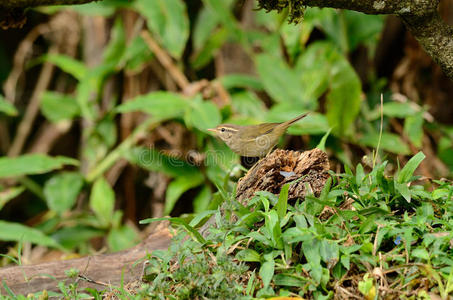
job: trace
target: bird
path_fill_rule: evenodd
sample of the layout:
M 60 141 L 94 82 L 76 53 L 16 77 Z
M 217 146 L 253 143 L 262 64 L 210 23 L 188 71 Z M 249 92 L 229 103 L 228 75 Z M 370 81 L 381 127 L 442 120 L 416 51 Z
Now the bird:
M 297 117 L 288 121 L 279 123 L 264 123 L 256 125 L 244 126 L 229 124 L 220 124 L 214 128 L 206 129 L 211 132 L 212 132 L 223 141 L 224 141 L 231 150 L 241 156 L 250 157 L 264 157 L 270 152 L 277 143 L 279 139 L 286 131 L 289 126 L 307 116 L 309 113 L 305 113 Z

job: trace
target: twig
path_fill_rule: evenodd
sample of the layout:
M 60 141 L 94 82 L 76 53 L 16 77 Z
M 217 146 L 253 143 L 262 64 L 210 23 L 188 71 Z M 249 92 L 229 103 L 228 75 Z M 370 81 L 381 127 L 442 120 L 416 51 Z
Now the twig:
M 190 84 L 187 78 L 178 68 L 173 62 L 171 58 L 158 44 L 146 30 L 143 30 L 141 33 L 142 38 L 144 39 L 148 46 L 151 50 L 156 56 L 160 63 L 166 68 L 173 79 L 177 84 L 183 91 L 188 88 Z
M 8 156 L 17 156 L 22 150 L 26 140 L 29 134 L 34 121 L 39 111 L 41 96 L 42 92 L 46 89 L 50 82 L 53 70 L 54 70 L 54 65 L 46 61 L 43 66 L 40 73 L 38 78 L 39 78 L 32 96 L 30 102 L 27 107 L 24 117 L 19 125 L 15 138 L 8 152 Z M 53 54 L 57 53 L 57 46 L 55 45 L 50 48 L 49 53 Z

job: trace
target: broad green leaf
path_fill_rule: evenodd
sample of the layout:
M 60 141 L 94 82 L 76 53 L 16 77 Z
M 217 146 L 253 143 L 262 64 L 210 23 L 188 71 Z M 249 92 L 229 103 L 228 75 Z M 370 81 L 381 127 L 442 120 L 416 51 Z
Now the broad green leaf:
M 277 212 L 278 216 L 280 219 L 281 221 L 285 216 L 287 211 L 288 193 L 290 183 L 286 183 L 288 184 L 283 185 L 281 189 L 276 207 Z
M 44 186 L 44 193 L 47 204 L 50 209 L 56 211 L 59 215 L 70 209 L 75 203 L 78 195 L 82 188 L 83 184 L 83 180 L 82 176 L 78 173 L 74 172 L 65 172 L 56 175 L 51 178 L 47 180 Z
M 405 120 L 404 127 L 404 131 L 408 137 L 415 147 L 419 148 L 422 146 L 423 134 L 424 134 L 423 129 L 423 112 L 418 112 L 411 116 L 406 117 Z
M 236 254 L 236 259 L 240 260 L 238 261 L 255 262 L 260 262 L 261 260 L 261 256 L 259 253 L 252 249 L 243 249 Z
M 417 154 L 410 159 L 399 173 L 397 178 L 397 182 L 400 183 L 405 183 L 409 182 L 414 173 L 416 169 L 424 159 L 426 156 L 422 153 L 424 152 L 418 152 Z
M 174 58 L 180 58 L 184 50 L 189 34 L 189 22 L 185 2 L 181 0 L 136 0 L 134 4 L 135 9 L 146 18 L 148 25 L 153 33 L 158 39 L 159 41 Z
M 200 173 L 196 176 L 182 176 L 178 177 L 170 183 L 167 187 L 166 194 L 164 211 L 164 215 L 169 215 L 173 209 L 177 201 L 183 193 L 190 189 L 195 187 L 203 183 L 204 179 L 203 175 Z
M 337 243 L 333 241 L 327 240 L 322 240 L 320 244 L 320 254 L 322 261 L 323 261 L 331 267 L 338 262 L 339 258 L 339 247 Z
M 94 2 L 78 5 L 67 5 L 57 6 L 64 8 L 73 10 L 81 14 L 89 16 L 101 16 L 108 17 L 113 15 L 117 9 L 122 8 L 128 8 L 131 6 L 131 2 L 127 0 L 108 0 L 110 1 Z
M 25 189 L 25 187 L 21 186 L 14 186 L 16 187 L 11 187 L 0 191 L 0 211 L 6 203 L 12 199 L 13 199 L 22 193 Z
M 43 154 L 27 154 L 17 157 L 0 157 L 0 178 L 9 177 L 14 177 L 26 175 L 41 174 L 49 172 L 53 170 L 62 168 L 65 165 L 71 165 L 75 166 L 78 165 L 78 161 L 74 159 L 62 156 L 51 157 Z
M 352 67 L 349 63 L 343 56 L 339 56 L 333 64 L 331 71 L 330 85 L 330 89 L 327 95 L 327 100 L 326 107 L 327 111 L 326 115 L 333 132 L 341 136 L 347 135 L 351 135 L 352 131 L 351 125 L 355 120 L 360 110 L 361 94 L 361 85 L 360 80 Z
M 347 29 L 347 35 L 349 46 L 349 51 L 356 49 L 359 44 L 364 44 L 369 45 L 372 50 L 373 46 L 378 43 L 379 35 L 382 31 L 384 24 L 385 18 L 381 15 L 369 15 L 362 13 L 350 10 L 346 10 L 342 11 L 345 17 Z
M 75 78 L 80 81 L 85 77 L 86 77 L 89 71 L 87 67 L 83 63 L 72 58 L 68 56 L 59 54 L 47 54 L 43 56 L 43 60 L 54 64 L 65 72 L 71 75 Z
M 125 225 L 118 228 L 111 229 L 107 236 L 107 241 L 110 251 L 115 252 L 131 248 L 140 242 L 140 238 L 136 230 L 131 227 L 127 225 Z
M 114 25 L 111 31 L 111 35 L 110 40 L 107 46 L 105 47 L 103 55 L 103 63 L 106 64 L 113 63 L 111 64 L 117 65 L 124 53 L 126 49 L 126 39 L 123 25 L 119 16 L 115 21 Z
M 194 213 L 200 213 L 206 210 L 209 206 L 210 200 L 211 202 L 212 194 L 211 190 L 208 186 L 204 186 L 194 199 L 193 201 L 193 205 Z
M 191 63 L 193 68 L 198 69 L 202 68 L 212 60 L 216 53 L 221 47 L 227 39 L 227 32 L 225 28 L 220 28 L 215 31 L 209 38 L 202 48 L 195 52 L 191 58 Z
M 307 99 L 303 99 L 304 92 L 301 88 L 300 81 L 295 72 L 280 58 L 266 54 L 261 54 L 256 57 L 256 67 L 266 92 L 277 102 L 287 102 L 293 104 L 298 103 L 302 103 Z
M 283 249 L 283 245 L 282 234 L 280 225 L 279 218 L 277 211 L 275 209 L 271 209 L 265 216 L 265 229 L 267 230 L 267 234 L 269 234 L 268 238 L 272 238 L 271 239 L 273 243 L 273 247 L 279 249 Z
M 17 116 L 18 114 L 18 112 L 14 105 L 9 102 L 1 95 L 0 96 L 0 113 L 3 113 L 9 116 Z
M 191 110 L 187 112 L 185 119 L 186 123 L 189 127 L 193 126 L 201 131 L 205 131 L 209 128 L 213 128 L 217 126 L 221 121 L 221 116 L 218 107 L 211 102 L 207 101 L 201 101 L 201 98 L 200 101 L 195 101 L 191 102 Z
M 208 40 L 213 31 L 217 26 L 219 22 L 219 19 L 216 14 L 213 10 L 203 6 L 199 12 L 194 26 L 193 33 L 193 48 L 197 51 L 204 47 L 205 44 Z
M 387 102 L 383 104 L 383 114 L 390 117 L 404 118 L 405 117 L 414 115 L 417 112 L 410 102 Z
M 202 221 L 207 218 L 210 217 L 218 212 L 217 210 L 206 210 L 204 211 L 196 214 L 189 224 L 190 226 L 195 227 L 199 225 L 201 221 Z
M 79 107 L 76 101 L 73 97 L 67 95 L 49 91 L 45 91 L 42 95 L 40 106 L 41 106 L 41 111 L 46 118 L 50 121 L 54 123 L 63 120 L 70 120 L 79 115 Z
M 305 285 L 309 279 L 295 274 L 276 274 L 273 279 L 274 283 L 279 286 L 299 287 Z M 280 298 L 275 298 L 273 299 L 277 300 Z M 292 299 L 290 298 L 285 298 L 288 299 Z M 294 299 L 298 299 L 300 298 L 296 298 Z
M 242 91 L 231 94 L 231 98 L 232 104 L 234 111 L 238 113 L 242 116 L 252 117 L 258 120 L 264 120 L 264 116 L 266 112 L 266 109 L 264 104 L 253 92 L 245 90 L 247 91 Z
M 230 0 L 221 1 L 213 0 L 202 0 L 206 8 L 211 10 L 214 15 L 216 15 L 218 19 L 228 31 L 229 35 L 233 37 L 236 41 L 241 42 L 244 36 L 244 32 L 240 28 L 236 19 L 233 14 L 230 8 L 230 4 L 234 2 Z
M 148 62 L 153 58 L 153 54 L 149 48 L 146 44 L 141 36 L 135 36 L 127 47 L 124 54 L 123 59 L 126 65 L 125 69 L 129 71 L 138 71 Z
M 45 235 L 44 233 L 37 229 L 33 228 L 17 223 L 8 222 L 0 220 L 0 240 L 4 241 L 25 242 L 29 242 L 33 244 L 62 249 L 61 245 L 57 243 L 54 239 Z
M 259 274 L 263 282 L 264 288 L 267 288 L 269 285 L 274 275 L 275 264 L 274 260 L 270 259 L 269 259 L 262 264 L 259 271 Z
M 101 177 L 95 181 L 92 188 L 89 202 L 91 210 L 92 209 L 102 226 L 107 227 L 109 226 L 112 220 L 114 209 L 115 200 L 115 196 L 114 192 L 107 181 L 102 177 Z
M 380 148 L 393 153 L 406 155 L 410 153 L 409 147 L 405 144 L 401 137 L 393 133 L 383 132 L 380 145 Z M 376 148 L 378 144 L 379 138 L 379 133 L 375 132 L 371 133 L 366 134 L 358 140 L 359 143 L 370 147 Z
M 168 175 L 172 177 L 177 177 L 181 176 L 188 177 L 198 176 L 201 174 L 200 170 L 196 167 L 188 163 L 184 160 L 174 157 L 165 154 L 155 149 L 150 149 L 142 147 L 136 147 L 125 153 L 124 157 L 130 162 L 139 166 L 140 167 L 150 171 L 161 172 Z
M 422 248 L 415 248 L 417 249 L 413 249 L 411 253 L 411 256 L 414 257 L 424 260 L 428 261 L 429 259 L 429 254 L 427 250 Z
M 228 74 L 223 76 L 219 79 L 221 83 L 226 89 L 239 88 L 248 88 L 253 89 L 257 91 L 259 91 L 263 90 L 263 85 L 259 78 L 250 75 L 237 73 L 239 74 Z
M 141 111 L 152 115 L 159 120 L 164 120 L 183 116 L 184 112 L 189 108 L 190 103 L 179 95 L 174 93 L 161 91 L 157 92 L 153 92 L 145 95 L 139 96 L 117 107 L 116 110 L 121 113 L 136 111 Z

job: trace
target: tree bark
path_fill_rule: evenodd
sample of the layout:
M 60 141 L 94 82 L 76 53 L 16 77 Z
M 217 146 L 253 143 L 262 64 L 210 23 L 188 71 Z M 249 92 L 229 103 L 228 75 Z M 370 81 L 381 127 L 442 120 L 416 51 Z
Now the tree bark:
M 303 152 L 277 149 L 256 163 L 247 173 L 244 177 L 240 179 L 237 186 L 236 199 L 243 204 L 251 198 L 258 191 L 266 191 L 278 195 L 283 185 L 290 183 L 288 194 L 288 200 L 303 198 L 308 194 L 319 195 L 325 183 L 329 176 L 328 173 L 330 166 L 327 154 L 322 150 L 315 148 L 315 149 Z

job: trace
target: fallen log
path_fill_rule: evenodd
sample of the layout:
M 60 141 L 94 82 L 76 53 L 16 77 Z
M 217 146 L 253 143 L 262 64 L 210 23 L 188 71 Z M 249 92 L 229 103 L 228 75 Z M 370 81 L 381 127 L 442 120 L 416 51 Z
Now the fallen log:
M 115 253 L 109 254 L 89 256 L 81 258 L 61 261 L 55 261 L 32 265 L 25 265 L 0 268 L 0 291 L 2 295 L 6 294 L 3 285 L 5 284 L 16 294 L 21 294 L 25 295 L 45 290 L 50 291 L 58 291 L 58 282 L 63 281 L 67 283 L 74 282 L 76 279 L 68 277 L 64 272 L 73 269 L 77 269 L 80 273 L 78 279 L 78 287 L 82 289 L 88 287 L 100 290 L 108 288 L 109 284 L 120 286 L 121 281 L 126 283 L 140 279 L 143 268 L 143 263 L 137 263 L 153 250 L 163 249 L 167 249 L 170 244 L 171 236 L 166 226 L 159 226 L 157 231 L 149 236 L 142 242 L 133 248 Z

